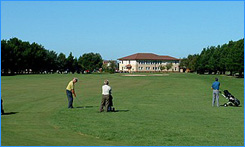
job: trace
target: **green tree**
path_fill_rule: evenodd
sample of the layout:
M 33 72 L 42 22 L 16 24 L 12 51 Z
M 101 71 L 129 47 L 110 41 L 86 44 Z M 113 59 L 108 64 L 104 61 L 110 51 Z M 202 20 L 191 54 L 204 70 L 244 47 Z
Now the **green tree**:
M 108 72 L 112 74 L 113 73 L 115 73 L 115 69 L 116 71 L 117 66 L 115 62 L 116 61 L 110 60 L 109 62 L 102 65 L 102 67 L 103 71 Z
M 47 53 L 44 47 L 43 46 L 38 44 L 34 42 L 34 43 L 31 44 L 31 46 L 33 53 L 33 58 L 32 69 L 34 73 L 44 73 L 42 72 L 46 70 L 45 64 L 46 66 L 45 59 L 46 55 L 47 57 Z
M 166 69 L 166 66 L 165 66 L 161 64 L 160 66 L 159 64 L 159 67 L 161 71 L 161 72 Z
M 31 61 L 32 56 L 32 52 L 30 43 L 28 42 L 23 42 L 22 45 L 24 49 L 24 51 L 22 53 L 22 60 L 23 60 L 22 64 L 22 68 L 25 72 L 29 73 L 31 68 L 30 68 L 32 64 L 32 59 Z
M 47 57 L 46 55 L 45 59 L 46 65 L 45 63 L 46 69 L 48 72 L 52 72 L 52 73 L 56 72 L 56 71 L 58 68 L 58 64 L 57 64 L 58 62 L 57 57 L 57 53 L 53 51 L 50 51 L 46 50 Z
M 172 68 L 173 64 L 171 63 L 167 63 L 166 66 L 167 71 Z
M 236 69 L 239 73 L 239 77 L 243 77 L 244 67 L 244 39 L 239 40 L 237 43 L 236 41 L 235 49 L 236 49 L 235 51 L 236 55 L 234 56 L 236 65 L 237 65 Z
M 10 68 L 11 63 L 9 62 L 11 62 L 10 59 L 10 51 L 6 40 L 1 40 L 1 71 L 3 75 L 8 74 L 8 72 Z
M 197 69 L 197 60 L 199 56 L 198 54 L 193 54 L 195 55 L 188 56 L 188 60 L 189 60 L 188 64 L 188 68 L 192 71 L 196 71 Z
M 207 66 L 209 56 L 208 55 L 207 50 L 208 49 L 204 48 L 201 53 L 197 60 L 197 73 L 204 74 L 206 70 L 206 64 Z
M 81 55 L 78 59 L 78 66 L 81 72 L 83 73 L 85 69 L 84 68 L 83 63 L 83 59 Z
M 111 60 L 110 62 L 109 60 L 110 65 L 109 63 L 109 73 L 115 73 L 115 71 L 117 67 L 117 66 L 116 62 Z
M 187 58 L 183 58 L 182 60 L 181 58 L 180 67 L 180 68 L 185 69 L 187 69 L 189 64 L 189 60 Z M 160 68 L 161 70 L 161 67 Z
M 21 60 L 21 53 L 19 49 L 20 43 L 21 45 L 21 40 L 20 40 L 17 38 L 11 38 L 11 39 L 7 41 L 8 45 L 10 61 L 10 66 L 9 68 L 11 72 L 11 74 L 18 73 L 19 69 L 19 67 Z
M 74 66 L 74 55 L 73 57 L 72 52 L 70 52 L 70 53 L 66 60 L 66 70 L 67 68 L 69 73 L 70 72 L 74 73 L 75 71 L 73 64 Z
M 79 62 L 77 58 L 75 58 L 73 63 L 73 67 L 75 71 L 75 72 L 80 73 L 82 71 L 81 64 L 80 66 Z
M 83 54 L 79 59 L 79 63 L 77 64 L 80 64 L 83 69 L 91 71 L 98 70 L 102 67 L 103 61 L 101 55 L 98 53 L 87 53 Z
M 228 45 L 229 47 L 229 51 L 228 51 L 229 53 L 227 57 L 228 57 L 227 60 L 227 65 L 226 63 L 227 68 L 230 72 L 230 75 L 233 75 L 233 72 L 238 73 L 239 73 L 239 76 L 242 77 L 242 73 L 244 70 L 244 39 L 242 39 L 236 42 L 230 41 Z
M 228 52 L 226 60 L 226 68 L 229 72 L 230 70 L 230 75 L 233 75 L 233 73 L 236 69 L 234 59 L 234 54 L 237 54 L 233 51 L 235 51 L 234 46 L 234 42 L 233 41 L 229 41 L 228 46 Z
M 207 55 L 205 55 L 209 57 L 207 63 L 205 67 L 206 70 L 208 70 L 209 74 L 213 74 L 211 73 L 217 69 L 216 63 L 217 64 L 215 56 L 214 57 L 215 48 L 216 47 L 212 46 L 207 50 Z
M 220 74 L 224 74 L 227 72 L 225 71 L 230 71 L 230 74 L 233 75 L 233 73 L 239 73 L 240 78 L 241 77 L 243 76 L 244 66 L 244 39 L 242 39 L 238 41 L 231 41 L 230 40 L 228 44 L 218 45 L 217 47 L 213 46 L 209 47 L 203 49 L 200 55 L 196 54 L 192 55 L 190 55 L 186 58 L 182 58 L 180 65 L 181 68 L 188 68 L 192 70 L 190 71 L 197 71 L 197 73 L 203 74 L 207 71 L 208 71 L 210 75 L 212 73 L 216 74 L 219 72 Z
M 57 67 L 59 71 L 59 72 L 63 73 L 66 69 L 65 70 L 66 66 L 66 55 L 62 53 L 60 53 L 57 58 L 57 62 L 58 66 Z
M 220 50 L 219 53 L 219 59 L 220 57 L 218 64 L 218 68 L 220 72 L 220 74 L 225 74 L 226 70 L 227 70 L 226 67 L 227 60 L 228 56 L 227 58 L 228 54 L 228 48 L 227 44 L 223 44 L 219 50 Z

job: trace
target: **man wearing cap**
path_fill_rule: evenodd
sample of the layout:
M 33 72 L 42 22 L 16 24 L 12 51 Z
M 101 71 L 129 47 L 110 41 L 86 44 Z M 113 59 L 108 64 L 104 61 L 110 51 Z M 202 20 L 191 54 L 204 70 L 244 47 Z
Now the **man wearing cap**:
M 110 81 L 106 80 L 105 79 L 104 84 L 102 87 L 102 99 L 100 108 L 100 112 L 104 111 L 103 110 L 104 105 L 105 107 L 105 111 L 108 112 L 109 111 L 108 108 L 110 103 L 109 102 L 110 97 L 111 93 L 111 89 L 112 90 L 110 86 L 109 87 L 109 82 Z
M 66 92 L 68 100 L 68 108 L 73 108 L 73 94 L 75 98 L 76 96 L 74 86 L 74 84 L 79 80 L 77 78 L 73 78 L 73 80 L 69 82 L 69 83 L 66 88 Z
M 219 107 L 219 92 L 220 82 L 218 82 L 218 78 L 215 78 L 215 82 L 213 82 L 212 87 L 211 87 L 213 91 L 213 95 L 212 104 L 213 107 L 215 104 L 215 100 L 217 103 L 217 107 Z

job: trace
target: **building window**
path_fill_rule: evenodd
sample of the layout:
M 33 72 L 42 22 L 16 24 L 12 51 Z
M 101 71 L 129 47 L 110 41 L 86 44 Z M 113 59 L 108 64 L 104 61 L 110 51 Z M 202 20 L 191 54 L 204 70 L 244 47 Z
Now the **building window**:
M 150 67 L 146 67 L 146 70 L 150 70 Z
M 123 65 L 123 60 L 122 63 Z
M 129 59 L 129 63 L 130 65 L 130 61 Z
M 143 70 L 143 67 L 139 67 L 139 70 Z

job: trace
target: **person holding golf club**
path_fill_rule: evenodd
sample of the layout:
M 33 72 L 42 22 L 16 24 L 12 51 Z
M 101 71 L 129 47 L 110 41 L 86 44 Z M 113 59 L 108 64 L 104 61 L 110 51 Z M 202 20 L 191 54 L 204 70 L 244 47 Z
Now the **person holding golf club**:
M 215 100 L 217 103 L 217 107 L 219 107 L 219 92 L 220 82 L 218 82 L 218 78 L 215 78 L 215 83 L 214 81 L 211 88 L 213 91 L 213 93 L 212 106 L 216 105 L 215 104 Z
M 104 111 L 103 108 L 104 107 L 105 107 L 105 111 L 107 112 L 109 111 L 108 108 L 110 103 L 109 102 L 110 97 L 111 93 L 111 89 L 112 90 L 110 86 L 109 87 L 109 82 L 110 81 L 106 80 L 105 79 L 104 84 L 102 87 L 102 99 L 100 108 L 100 112 Z
M 75 98 L 76 96 L 74 86 L 74 84 L 78 82 L 78 79 L 77 78 L 73 78 L 73 80 L 69 82 L 66 88 L 66 92 L 68 100 L 68 108 L 73 108 L 73 94 Z

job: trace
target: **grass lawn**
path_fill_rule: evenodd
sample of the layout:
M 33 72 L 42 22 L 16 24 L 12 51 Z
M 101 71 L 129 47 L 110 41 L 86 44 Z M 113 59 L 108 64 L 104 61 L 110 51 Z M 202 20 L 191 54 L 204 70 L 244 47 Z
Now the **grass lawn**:
M 140 77 L 121 76 L 125 74 L 95 74 L 79 75 L 65 74 L 61 75 L 57 74 L 51 75 L 25 75 L 1 77 L 1 96 L 4 101 L 3 106 L 5 111 L 8 115 L 1 115 L 1 145 L 4 146 L 99 146 L 107 146 L 111 145 L 116 146 L 244 146 L 244 79 L 240 79 L 226 76 L 218 76 L 222 89 L 228 89 L 241 103 L 241 107 L 211 107 L 212 95 L 211 85 L 216 76 L 212 75 L 183 74 L 177 73 L 169 73 L 169 75 L 161 76 L 138 76 Z M 105 79 L 108 79 L 112 88 L 114 106 L 118 112 L 104 113 L 99 113 L 99 108 L 101 100 L 101 87 Z M 67 109 L 68 100 L 65 94 L 65 89 L 68 83 L 74 77 L 78 77 L 79 81 L 75 86 L 78 100 L 74 99 L 74 105 L 75 109 Z M 220 105 L 228 101 L 220 95 Z

